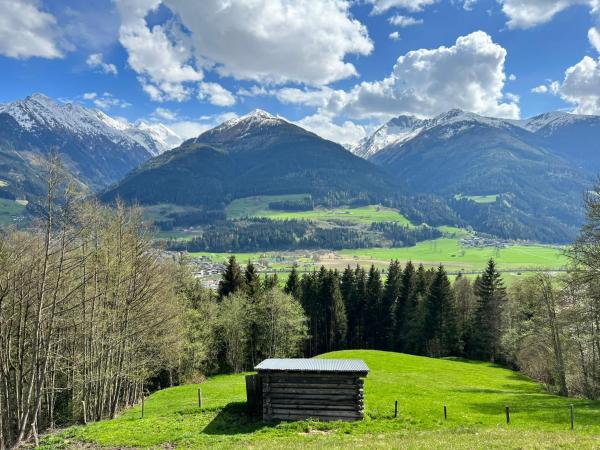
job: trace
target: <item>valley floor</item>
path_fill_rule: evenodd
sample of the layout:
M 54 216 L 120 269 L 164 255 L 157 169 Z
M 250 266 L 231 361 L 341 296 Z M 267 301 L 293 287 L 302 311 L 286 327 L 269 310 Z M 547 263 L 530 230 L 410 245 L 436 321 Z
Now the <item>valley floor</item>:
M 117 419 L 69 428 L 44 438 L 41 446 L 46 449 L 80 448 L 241 448 L 470 448 L 600 448 L 600 403 L 560 397 L 546 393 L 541 386 L 515 372 L 489 364 L 459 360 L 435 359 L 378 351 L 342 351 L 323 355 L 328 358 L 363 358 L 371 370 L 365 384 L 366 420 L 353 423 L 323 423 L 315 421 L 269 424 L 245 415 L 245 386 L 243 374 L 214 376 L 200 385 L 188 385 L 166 389 L 155 393 L 145 400 L 144 419 L 139 405 L 126 411 Z M 573 403 L 575 411 L 575 430 L 571 432 L 569 407 Z M 505 405 L 511 408 L 511 424 L 507 425 L 505 419 Z M 197 403 L 198 386 L 202 388 L 203 400 L 202 410 Z M 399 402 L 399 416 L 394 418 L 394 400 Z M 448 407 L 448 420 L 443 419 L 443 404 Z

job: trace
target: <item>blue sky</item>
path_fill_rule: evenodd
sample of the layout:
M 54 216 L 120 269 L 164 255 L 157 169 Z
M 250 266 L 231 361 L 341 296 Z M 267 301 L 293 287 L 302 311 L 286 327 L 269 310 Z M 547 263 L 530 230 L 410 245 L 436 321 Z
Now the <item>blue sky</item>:
M 396 114 L 431 116 L 456 107 L 487 115 L 518 118 L 558 109 L 587 114 L 600 114 L 600 0 L 295 0 L 102 0 L 72 1 L 50 0 L 0 0 L 0 103 L 11 102 L 38 91 L 64 101 L 77 101 L 131 121 L 140 119 L 162 121 L 187 138 L 225 119 L 259 108 L 284 116 L 326 137 L 349 144 Z

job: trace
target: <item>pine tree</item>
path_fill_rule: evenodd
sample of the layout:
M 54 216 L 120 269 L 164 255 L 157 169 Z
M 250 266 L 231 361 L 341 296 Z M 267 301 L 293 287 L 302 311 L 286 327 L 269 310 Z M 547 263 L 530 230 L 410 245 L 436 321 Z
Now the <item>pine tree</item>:
M 301 298 L 301 291 L 300 280 L 296 268 L 296 264 L 294 264 L 286 282 L 284 289 L 285 292 L 290 295 L 297 299 Z
M 425 354 L 424 318 L 425 308 L 425 300 L 428 290 L 428 275 L 421 263 L 413 276 L 412 288 L 408 294 L 406 308 L 406 320 L 404 330 L 404 336 L 403 351 L 408 353 L 417 354 Z
M 500 355 L 500 341 L 502 329 L 501 318 L 502 309 L 506 299 L 506 291 L 500 273 L 496 270 L 495 261 L 491 258 L 485 271 L 477 280 L 475 286 L 475 293 L 477 297 L 477 305 L 473 322 L 471 340 L 469 347 L 471 350 L 471 357 L 493 362 L 497 360 Z
M 263 277 L 262 287 L 264 291 L 268 291 L 277 287 L 279 283 L 278 279 L 278 275 L 276 273 L 271 275 L 267 274 Z
M 351 341 L 350 344 L 352 348 L 365 348 L 366 344 L 365 332 L 366 322 L 367 296 L 367 276 L 364 268 L 357 266 L 354 272 L 355 288 L 352 294 L 352 304 L 355 329 L 351 330 L 349 336 Z
M 231 256 L 227 263 L 224 271 L 222 274 L 218 289 L 219 298 L 221 299 L 232 293 L 234 293 L 245 289 L 245 280 L 240 267 L 236 261 L 235 256 Z
M 445 271 L 441 264 L 437 270 L 430 286 L 428 294 L 426 298 L 426 304 L 424 320 L 424 331 L 427 344 L 427 349 L 430 356 L 446 356 L 458 353 L 459 343 L 458 333 L 456 323 L 456 314 L 454 306 L 454 297 L 452 287 Z
M 381 307 L 383 291 L 380 273 L 372 264 L 368 274 L 366 290 L 366 307 L 365 330 L 366 348 L 377 348 L 381 344 L 383 331 L 381 330 L 379 320 L 381 312 Z
M 396 308 L 394 318 L 394 340 L 397 351 L 408 351 L 404 341 L 408 327 L 411 326 L 409 322 L 414 315 L 414 311 L 416 307 L 415 278 L 415 271 L 414 266 L 410 260 L 402 271 L 401 288 L 397 305 L 400 306 Z
M 320 290 L 319 281 L 317 273 L 313 271 L 312 273 L 304 274 L 300 282 L 301 290 L 301 303 L 309 321 L 309 338 L 306 345 L 306 355 L 311 356 L 318 354 L 318 345 L 323 331 L 322 326 L 324 314 L 322 304 L 320 301 Z
M 255 267 L 251 261 L 249 261 L 246 267 L 244 274 L 245 283 L 246 287 L 246 291 L 251 299 L 255 299 L 259 295 L 261 291 L 261 286 L 260 277 Z
M 383 333 L 381 345 L 381 349 L 389 350 L 393 348 L 396 335 L 394 324 L 395 325 L 397 318 L 402 318 L 404 314 L 404 304 L 401 300 L 402 282 L 402 270 L 398 260 L 390 261 L 382 298 L 380 323 Z
M 339 285 L 339 280 L 336 274 L 331 276 L 331 290 L 329 302 L 330 332 L 330 350 L 338 350 L 344 348 L 346 343 L 347 326 L 347 318 L 346 311 Z
M 355 337 L 355 332 L 357 328 L 358 320 L 358 312 L 357 305 L 355 302 L 356 297 L 355 293 L 356 289 L 355 274 L 353 270 L 348 265 L 342 275 L 340 288 L 346 311 L 348 325 L 347 330 L 347 348 L 353 348 L 353 337 Z

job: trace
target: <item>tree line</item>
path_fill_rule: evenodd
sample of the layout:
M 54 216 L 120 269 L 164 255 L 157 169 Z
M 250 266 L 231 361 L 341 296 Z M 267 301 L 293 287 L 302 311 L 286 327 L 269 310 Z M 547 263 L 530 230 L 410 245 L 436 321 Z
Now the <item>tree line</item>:
M 414 246 L 417 242 L 442 236 L 439 230 L 425 226 L 411 228 L 393 223 L 372 223 L 368 230 L 355 229 L 345 226 L 321 227 L 310 221 L 293 219 L 285 220 L 274 220 L 266 218 L 247 218 L 238 220 L 224 221 L 205 226 L 199 235 L 187 241 L 172 239 L 165 242 L 167 249 L 175 251 L 208 252 L 249 252 L 328 248 L 333 250 L 344 249 L 379 247 L 385 242 L 398 247 Z

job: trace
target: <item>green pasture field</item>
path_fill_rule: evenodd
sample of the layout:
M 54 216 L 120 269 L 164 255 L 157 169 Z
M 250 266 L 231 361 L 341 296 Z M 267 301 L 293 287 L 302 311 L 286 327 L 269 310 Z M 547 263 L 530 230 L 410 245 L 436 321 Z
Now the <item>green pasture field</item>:
M 288 201 L 301 200 L 310 195 L 306 194 L 292 194 L 290 195 L 262 196 L 256 196 L 237 199 L 231 202 L 225 209 L 226 215 L 228 219 L 232 219 L 248 217 L 258 217 L 263 215 L 261 213 L 268 210 L 268 206 L 270 202 L 281 201 Z
M 371 370 L 365 382 L 365 420 L 357 422 L 323 422 L 307 420 L 297 422 L 267 423 L 247 415 L 245 407 L 245 383 L 243 374 L 214 376 L 200 385 L 185 385 L 156 392 L 146 399 L 143 419 L 140 405 L 131 408 L 115 419 L 74 427 L 46 436 L 42 441 L 42 449 L 75 448 L 174 448 L 178 449 L 215 448 L 461 448 L 598 448 L 600 444 L 600 402 L 560 397 L 546 392 L 540 385 L 517 373 L 491 364 L 464 360 L 436 359 L 379 351 L 354 350 L 328 353 L 323 358 L 362 358 Z M 575 410 L 575 428 L 570 430 L 570 404 Z M 203 402 L 201 409 L 198 405 L 197 394 L 199 386 L 202 390 Z M 505 406 L 510 408 L 510 425 L 505 422 Z M 394 417 L 394 401 L 399 403 L 399 417 Z M 442 413 L 445 404 L 448 412 L 447 421 Z
M 458 194 L 453 197 L 458 200 L 462 199 L 466 199 L 476 202 L 474 203 L 487 204 L 497 202 L 498 194 L 490 195 L 468 196 L 460 194 Z
M 297 195 L 267 196 L 250 197 L 234 200 L 226 209 L 227 218 L 258 217 L 266 217 L 275 220 L 282 220 L 293 219 L 319 221 L 341 221 L 362 224 L 369 224 L 373 222 L 397 222 L 404 225 L 412 226 L 409 220 L 396 210 L 375 205 L 355 208 L 319 208 L 309 211 L 278 211 L 269 209 L 268 204 L 273 201 L 294 200 L 299 200 L 306 197 L 306 193 Z
M 9 199 L 4 199 L 0 198 L 0 227 L 15 224 L 15 219 L 24 215 L 25 213 L 25 207 L 27 203 L 26 201 L 13 200 Z
M 449 271 L 456 270 L 483 270 L 488 260 L 493 257 L 499 268 L 505 270 L 526 268 L 531 269 L 562 269 L 567 263 L 567 259 L 560 248 L 540 245 L 511 245 L 506 248 L 485 247 L 481 248 L 468 248 L 461 246 L 460 241 L 456 239 L 442 238 L 434 240 L 419 242 L 415 247 L 393 248 L 378 248 L 343 250 L 338 254 L 360 260 L 387 261 L 394 259 L 432 264 L 443 264 Z

